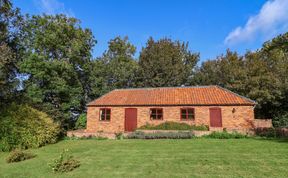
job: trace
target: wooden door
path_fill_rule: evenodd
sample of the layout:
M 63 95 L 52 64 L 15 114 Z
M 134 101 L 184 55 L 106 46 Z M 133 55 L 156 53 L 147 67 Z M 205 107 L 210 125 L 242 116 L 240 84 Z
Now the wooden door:
M 211 108 L 209 109 L 210 113 L 210 127 L 222 127 L 222 119 L 221 108 Z
M 125 111 L 125 131 L 130 131 L 128 132 L 134 131 L 137 127 L 137 109 L 135 108 L 126 108 Z

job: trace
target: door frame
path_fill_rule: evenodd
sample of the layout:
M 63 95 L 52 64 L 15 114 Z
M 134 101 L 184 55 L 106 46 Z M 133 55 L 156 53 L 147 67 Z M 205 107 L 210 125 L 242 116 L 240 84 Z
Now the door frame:
M 219 107 L 212 107 L 210 108 L 209 109 L 209 115 L 210 127 L 218 128 L 222 128 L 223 127 L 223 123 L 222 120 L 223 122 L 222 115 L 222 109 Z M 211 110 L 216 110 L 220 111 L 220 116 L 221 126 L 218 126 L 214 127 L 216 126 L 211 126 Z
M 129 132 L 131 131 L 127 131 L 126 128 L 126 110 L 131 109 L 135 109 L 136 111 L 136 119 L 135 117 L 136 121 L 136 129 L 138 124 L 137 121 L 139 120 L 137 119 L 138 115 L 138 109 L 136 108 L 125 108 L 124 111 L 124 132 Z

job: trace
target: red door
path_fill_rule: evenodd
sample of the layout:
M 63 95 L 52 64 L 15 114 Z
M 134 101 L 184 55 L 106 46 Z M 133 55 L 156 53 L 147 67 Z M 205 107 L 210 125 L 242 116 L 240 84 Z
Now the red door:
M 210 111 L 210 126 L 213 127 L 222 127 L 222 121 L 221 108 L 211 108 L 209 109 Z
M 125 131 L 134 131 L 137 127 L 137 109 L 135 108 L 126 108 L 125 111 Z

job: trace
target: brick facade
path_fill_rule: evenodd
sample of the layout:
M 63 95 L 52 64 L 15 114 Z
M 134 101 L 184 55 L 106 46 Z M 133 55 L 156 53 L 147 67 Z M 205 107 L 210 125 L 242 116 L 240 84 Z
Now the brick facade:
M 193 125 L 193 124 L 198 125 L 204 124 L 210 126 L 210 117 L 209 108 L 216 106 L 196 106 L 190 107 L 195 109 L 195 120 L 190 121 L 186 121 L 180 120 L 180 112 L 181 106 L 165 106 L 161 107 L 157 106 L 156 108 L 163 108 L 163 120 L 150 120 L 150 109 L 155 107 L 119 107 L 106 107 L 111 109 L 111 121 L 99 121 L 99 109 L 104 107 L 89 106 L 87 113 L 87 125 L 86 132 L 105 132 L 109 133 L 124 132 L 124 124 L 125 108 L 137 108 L 137 128 L 148 123 L 156 125 L 167 121 L 182 122 Z M 221 108 L 222 118 L 222 128 L 233 129 L 248 129 L 253 127 L 254 113 L 253 106 L 218 106 Z

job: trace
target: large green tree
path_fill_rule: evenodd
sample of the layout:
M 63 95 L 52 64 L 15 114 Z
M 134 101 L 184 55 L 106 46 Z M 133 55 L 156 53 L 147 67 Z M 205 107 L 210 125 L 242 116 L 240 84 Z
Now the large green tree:
M 22 17 L 18 8 L 13 8 L 12 3 L 8 0 L 0 0 L 0 98 L 1 102 L 0 105 L 4 105 L 9 104 L 11 100 L 17 98 L 14 96 L 18 93 L 17 88 L 19 81 L 17 77 L 18 68 L 17 63 L 21 56 L 19 55 L 21 50 L 18 44 L 19 40 L 19 35 L 21 27 Z
M 119 36 L 109 41 L 108 50 L 104 53 L 102 57 L 98 59 L 103 65 L 104 73 L 106 84 L 108 90 L 112 90 L 118 88 L 128 88 L 134 86 L 135 79 L 135 75 L 138 67 L 138 65 L 134 57 L 136 51 L 136 47 L 132 44 L 129 42 L 128 37 L 121 38 Z
M 50 114 L 53 118 L 61 121 L 66 127 L 70 118 L 77 113 L 82 112 L 85 106 L 87 93 L 87 78 L 85 70 L 89 64 L 91 56 L 91 50 L 95 42 L 92 34 L 90 30 L 81 28 L 80 24 L 78 20 L 64 15 L 57 15 L 53 16 L 49 15 L 45 15 L 41 16 L 37 16 L 27 17 L 23 31 L 23 36 L 21 40 L 21 45 L 26 47 L 25 53 L 23 55 L 23 60 L 20 65 L 21 72 L 26 74 L 30 77 L 25 83 L 25 90 L 28 97 L 32 102 L 33 105 Z
M 188 43 L 182 43 L 179 41 L 173 41 L 170 39 L 166 38 L 156 41 L 152 38 L 150 38 L 147 43 L 140 53 L 139 64 L 138 85 L 144 87 L 148 87 L 179 86 L 188 84 L 189 79 L 193 74 L 193 70 L 195 66 L 199 59 L 199 54 L 191 52 L 188 48 Z
M 205 85 L 218 85 L 234 91 L 238 93 L 243 94 L 245 93 L 245 89 L 244 82 L 246 79 L 246 74 L 244 68 L 245 63 L 243 59 L 244 58 L 240 56 L 235 52 L 233 52 L 229 50 L 227 50 L 225 55 L 222 55 L 218 57 L 214 60 L 210 60 L 203 62 L 201 66 L 197 68 L 196 73 L 194 76 L 193 80 L 193 84 L 200 85 L 198 84 Z

